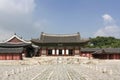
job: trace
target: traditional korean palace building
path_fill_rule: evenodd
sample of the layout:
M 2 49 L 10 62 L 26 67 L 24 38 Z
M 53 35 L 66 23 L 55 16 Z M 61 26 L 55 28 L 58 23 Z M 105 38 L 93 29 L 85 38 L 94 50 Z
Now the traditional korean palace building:
M 65 35 L 61 34 L 63 35 L 59 34 L 51 34 L 43 33 L 42 31 L 40 38 L 36 39 L 32 39 L 31 42 L 36 45 L 40 47 L 40 49 L 38 53 L 39 56 L 80 56 L 81 52 L 81 47 L 85 45 L 88 41 L 88 40 L 81 39 L 79 32 L 75 34 L 63 34 Z
M 30 56 L 31 48 L 32 50 L 31 46 L 31 42 L 26 41 L 19 37 L 18 37 L 15 33 L 12 37 L 5 41 L 0 43 L 0 60 L 22 60 L 24 55 L 25 56 L 27 56 L 25 57 Z

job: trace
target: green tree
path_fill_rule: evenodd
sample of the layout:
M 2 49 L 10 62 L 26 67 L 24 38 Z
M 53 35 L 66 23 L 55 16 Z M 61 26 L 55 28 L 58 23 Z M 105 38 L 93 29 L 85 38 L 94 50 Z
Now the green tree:
M 101 37 L 99 36 L 95 38 L 89 38 L 90 40 L 88 44 L 87 43 L 86 47 L 93 48 L 119 48 L 120 46 L 120 39 L 117 39 L 113 37 Z

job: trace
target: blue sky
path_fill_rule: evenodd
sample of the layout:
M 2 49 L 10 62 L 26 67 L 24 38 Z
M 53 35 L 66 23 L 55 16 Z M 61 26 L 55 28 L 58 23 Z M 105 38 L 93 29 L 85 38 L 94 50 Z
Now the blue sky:
M 66 34 L 80 32 L 81 36 L 84 38 L 86 38 L 98 36 L 113 36 L 119 38 L 120 38 L 120 13 L 120 0 L 75 0 L 19 0 L 10 0 L 12 1 L 6 0 L 0 0 L 0 5 L 2 4 L 2 6 L 0 6 L 0 17 L 1 17 L 0 22 L 0 36 L 4 35 L 3 34 L 7 37 L 10 36 L 6 34 L 10 34 L 16 33 L 21 36 L 22 36 L 27 39 L 40 37 L 39 36 L 42 31 L 43 32 L 55 34 Z
M 54 33 L 71 33 L 80 32 L 82 37 L 93 37 L 94 33 L 99 29 L 103 27 L 104 27 L 104 23 L 102 17 L 104 14 L 108 14 L 114 18 L 115 18 L 117 22 L 116 21 L 117 25 L 120 21 L 119 1 L 117 0 L 116 1 L 110 0 L 77 0 L 38 0 L 36 1 L 39 7 L 36 7 L 36 13 L 35 13 L 37 18 L 42 19 L 47 21 L 49 26 L 48 25 L 48 29 L 45 30 L 45 32 Z

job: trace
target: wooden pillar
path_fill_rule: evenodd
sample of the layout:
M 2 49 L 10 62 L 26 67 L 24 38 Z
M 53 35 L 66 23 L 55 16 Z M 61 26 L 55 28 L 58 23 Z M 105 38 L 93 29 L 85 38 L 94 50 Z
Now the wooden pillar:
M 23 60 L 23 57 L 21 52 L 20 57 L 20 59 Z M 12 61 L 13 59 L 13 54 L 12 56 Z
M 56 47 L 55 50 L 55 55 L 53 56 L 56 56 Z
M 92 53 L 90 53 L 90 59 L 94 58 L 93 57 Z
M 48 56 L 48 48 L 46 48 L 46 56 Z
M 81 48 L 79 46 L 79 56 L 81 56 Z
M 120 59 L 120 54 L 118 54 L 118 59 Z
M 88 55 L 89 60 L 91 57 L 90 52 Z
M 100 53 L 98 57 L 101 59 L 102 59 L 102 55 Z
M 80 56 L 80 52 L 79 47 L 75 47 L 77 48 L 74 48 L 74 55 L 76 56 Z
M 112 58 L 116 59 L 116 54 L 112 54 L 115 56 Z
M 59 48 L 57 48 L 56 51 L 56 56 L 59 56 Z
M 102 57 L 103 55 L 103 59 L 105 59 L 107 55 L 108 54 L 103 54 Z
M 120 55 L 118 53 L 117 55 L 118 59 L 120 59 Z
M 47 50 L 49 49 L 45 48 L 42 48 L 41 52 L 41 56 L 47 56 Z
M 86 52 L 85 57 L 87 57 L 88 52 L 87 54 Z
M 119 54 L 116 54 L 117 59 L 119 59 Z
M 119 54 L 117 54 L 117 59 L 119 59 Z
M 109 59 L 109 54 L 107 54 L 107 59 Z
M 115 54 L 116 58 L 117 60 L 117 54 Z
M 73 49 L 73 56 L 76 55 L 75 52 L 75 46 Z
M 119 59 L 119 54 L 116 54 L 117 59 Z
M 117 54 L 115 55 L 116 57 L 117 60 Z
M 39 56 L 41 56 L 42 52 L 42 48 L 40 48 L 39 52 Z
M 66 57 L 66 48 L 64 48 L 64 54 Z

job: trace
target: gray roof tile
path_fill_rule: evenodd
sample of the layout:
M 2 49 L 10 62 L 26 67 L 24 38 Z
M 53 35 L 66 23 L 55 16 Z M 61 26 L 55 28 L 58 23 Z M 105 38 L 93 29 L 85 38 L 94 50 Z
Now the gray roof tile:
M 81 48 L 81 52 L 94 52 L 102 49 L 98 48 Z
M 94 52 L 93 54 L 111 54 L 120 53 L 120 48 L 104 48 L 100 50 Z
M 93 54 L 110 54 L 113 53 L 111 54 L 120 53 L 120 48 L 101 48 L 103 49 L 99 48 L 83 48 L 82 47 L 81 52 L 91 52 Z
M 31 45 L 30 43 L 21 43 L 17 44 L 9 43 L 0 43 L 0 47 L 23 47 Z
M 66 35 L 68 34 L 63 35 L 62 33 L 62 35 L 58 34 L 51 34 L 41 33 L 41 35 L 40 39 L 34 39 L 30 40 L 33 42 L 44 43 L 75 43 L 80 42 L 78 43 L 87 41 L 89 40 L 84 40 L 80 38 L 80 34 L 78 33 L 74 34 L 70 34 Z
M 23 48 L 0 48 L 0 53 L 22 53 L 23 52 Z

